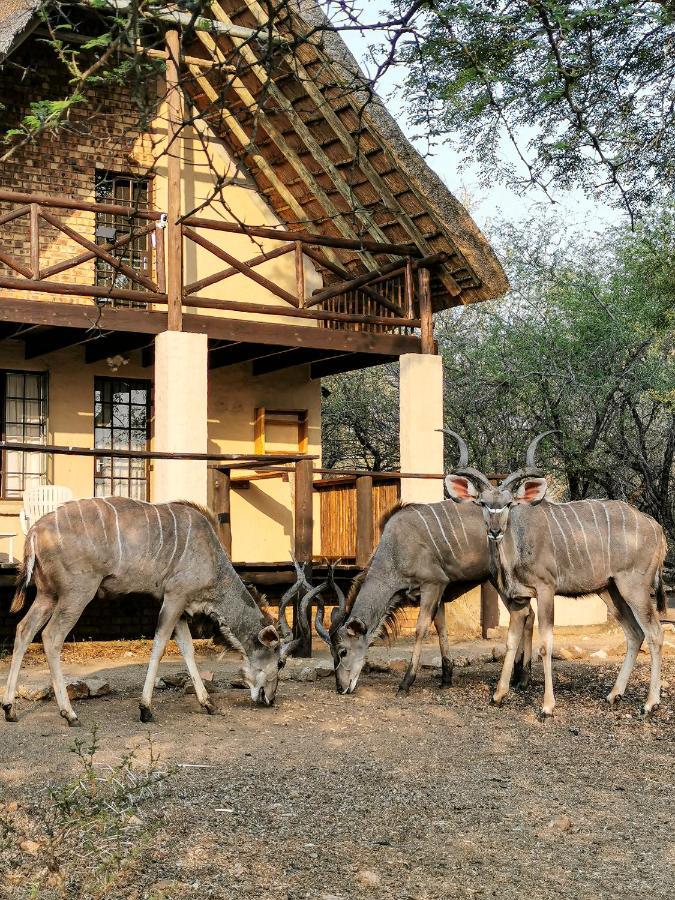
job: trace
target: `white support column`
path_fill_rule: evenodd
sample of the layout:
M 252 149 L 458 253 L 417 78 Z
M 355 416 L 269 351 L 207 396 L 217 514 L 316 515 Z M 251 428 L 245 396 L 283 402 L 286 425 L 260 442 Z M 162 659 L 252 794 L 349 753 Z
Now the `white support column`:
M 208 340 L 206 335 L 177 331 L 165 331 L 155 338 L 154 431 L 154 449 L 159 451 L 207 453 Z M 208 471 L 206 461 L 182 460 L 155 460 L 153 464 L 152 501 L 157 502 L 184 499 L 206 505 L 208 496 Z
M 400 357 L 400 463 L 402 472 L 443 474 L 443 435 L 437 430 L 443 428 L 443 374 L 441 357 L 433 354 L 405 354 Z M 443 479 L 401 479 L 401 501 L 406 502 L 435 502 L 443 499 Z

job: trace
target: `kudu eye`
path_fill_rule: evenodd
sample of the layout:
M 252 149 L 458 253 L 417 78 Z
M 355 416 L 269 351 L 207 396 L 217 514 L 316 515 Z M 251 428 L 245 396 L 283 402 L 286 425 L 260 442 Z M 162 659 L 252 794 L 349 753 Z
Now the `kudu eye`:
M 347 655 L 347 649 L 343 648 L 341 648 L 338 652 L 338 656 L 342 659 L 344 659 Z

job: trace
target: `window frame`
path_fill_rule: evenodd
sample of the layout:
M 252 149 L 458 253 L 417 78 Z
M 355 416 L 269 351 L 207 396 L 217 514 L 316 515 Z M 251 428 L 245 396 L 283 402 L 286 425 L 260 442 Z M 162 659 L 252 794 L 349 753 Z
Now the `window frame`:
M 42 442 L 35 445 L 42 446 L 48 443 L 49 425 L 49 373 L 44 371 L 26 370 L 7 368 L 0 368 L 0 432 L 3 442 L 12 443 L 7 434 L 7 390 L 8 376 L 14 375 L 38 378 L 42 384 L 41 395 L 36 399 L 42 408 L 39 425 L 42 429 Z M 3 447 L 0 457 L 0 499 L 10 501 L 20 501 L 26 488 L 25 481 L 27 473 L 25 469 L 25 457 L 31 451 L 12 451 Z M 20 474 L 22 482 L 21 490 L 15 494 L 9 495 L 7 485 L 8 468 L 7 463 L 7 455 L 11 452 L 18 452 L 22 454 L 22 469 L 20 473 L 15 472 L 10 474 Z M 48 484 L 50 480 L 50 455 L 46 453 L 39 453 L 40 457 L 44 458 L 44 464 L 40 473 L 40 484 Z M 24 381 L 23 397 L 14 397 L 10 398 L 22 402 L 24 413 L 27 400 Z M 26 424 L 24 416 L 24 421 L 11 424 L 21 425 L 25 432 Z M 22 440 L 16 443 L 32 443 L 26 438 L 24 433 Z
M 95 461 L 93 483 L 93 496 L 131 496 L 131 483 L 145 483 L 145 495 L 139 499 L 150 500 L 150 459 L 144 460 L 144 475 L 143 479 L 132 477 L 131 466 L 135 458 L 131 457 L 127 459 L 127 470 L 125 476 L 116 476 L 114 470 L 115 457 L 96 456 Z M 111 398 L 114 392 L 113 385 L 117 382 L 129 385 L 129 403 L 124 405 L 129 408 L 142 405 L 132 403 L 131 394 L 132 390 L 141 388 L 146 391 L 146 432 L 144 449 L 148 450 L 151 437 L 152 397 L 152 381 L 148 379 L 98 375 L 94 379 L 93 405 L 94 413 L 93 429 L 94 427 L 93 441 L 95 449 L 109 449 L 98 445 L 97 438 L 97 431 L 105 426 L 99 426 L 97 422 L 97 394 L 100 389 L 103 394 L 103 384 L 111 384 Z M 126 482 L 128 493 L 125 495 L 113 494 L 116 479 Z M 97 494 L 97 481 L 106 481 L 109 488 L 109 493 Z M 128 435 L 127 445 L 131 444 L 132 423 L 130 414 L 128 426 L 124 428 Z M 100 468 L 106 459 L 110 461 L 110 475 L 104 474 Z M 110 433 L 111 450 L 113 441 L 113 424 L 111 418 L 111 425 L 105 429 Z M 111 401 L 111 414 L 115 404 Z M 133 449 L 129 446 L 120 449 Z

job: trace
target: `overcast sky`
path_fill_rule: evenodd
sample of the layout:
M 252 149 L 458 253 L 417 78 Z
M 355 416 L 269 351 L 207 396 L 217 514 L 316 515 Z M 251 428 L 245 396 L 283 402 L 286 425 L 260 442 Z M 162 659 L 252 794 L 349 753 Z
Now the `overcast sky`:
M 443 179 L 453 193 L 469 207 L 472 216 L 481 229 L 490 232 L 490 224 L 497 218 L 523 222 L 532 217 L 539 207 L 551 209 L 551 203 L 539 189 L 531 188 L 522 196 L 508 188 L 496 178 L 490 185 L 482 184 L 477 169 L 465 165 L 462 159 L 447 146 L 437 147 L 427 161 Z M 551 190 L 551 195 L 556 200 L 555 211 L 567 221 L 571 230 L 597 231 L 609 224 L 618 224 L 624 220 L 619 211 L 586 197 L 581 191 L 566 192 Z M 426 141 L 415 141 L 413 132 L 409 125 L 394 70 L 390 70 L 378 85 L 378 91 L 400 126 L 421 152 L 427 153 Z M 366 72 L 373 69 L 367 47 L 378 40 L 372 32 L 362 35 L 357 32 L 342 31 L 342 36 Z M 504 142 L 505 160 L 515 167 L 519 166 L 526 172 L 512 148 Z

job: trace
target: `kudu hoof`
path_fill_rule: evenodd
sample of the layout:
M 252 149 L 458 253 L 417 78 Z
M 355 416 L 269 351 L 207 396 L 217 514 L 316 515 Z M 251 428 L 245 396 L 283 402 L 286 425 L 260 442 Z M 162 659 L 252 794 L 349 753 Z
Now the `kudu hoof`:
M 155 719 L 150 709 L 144 706 L 140 706 L 140 721 L 143 723 L 151 723 L 155 721 Z
M 207 714 L 211 716 L 215 715 L 219 715 L 220 713 L 219 709 L 213 704 L 211 702 L 203 703 L 203 707 Z
M 2 706 L 4 713 L 5 721 L 7 722 L 16 723 L 18 720 L 16 713 L 14 711 L 12 704 L 3 704 Z
M 651 717 L 658 710 L 660 705 L 659 703 L 655 703 L 653 706 L 649 707 L 645 704 L 641 710 L 643 717 L 647 719 Z
M 540 708 L 538 712 L 538 718 L 540 722 L 545 722 L 545 721 L 553 719 L 553 715 L 554 715 L 553 711 L 547 711 L 542 708 Z
M 399 699 L 403 699 L 408 697 L 409 693 L 409 688 L 403 687 L 399 687 L 395 696 Z
M 69 727 L 81 727 L 81 722 L 75 714 L 67 712 L 62 710 L 59 714 L 66 720 Z
M 490 705 L 498 708 L 502 707 L 504 701 L 504 697 L 498 697 L 495 695 L 493 695 L 490 700 Z
M 606 699 L 607 703 L 612 707 L 618 706 L 623 699 L 623 694 L 618 694 L 614 696 L 608 695 Z

